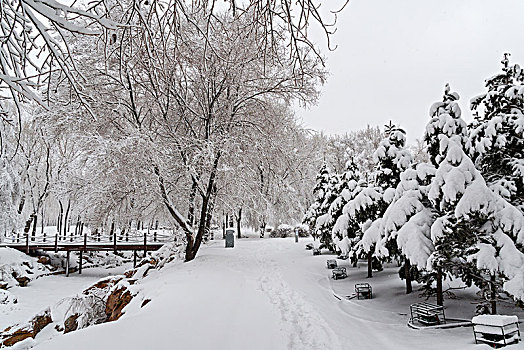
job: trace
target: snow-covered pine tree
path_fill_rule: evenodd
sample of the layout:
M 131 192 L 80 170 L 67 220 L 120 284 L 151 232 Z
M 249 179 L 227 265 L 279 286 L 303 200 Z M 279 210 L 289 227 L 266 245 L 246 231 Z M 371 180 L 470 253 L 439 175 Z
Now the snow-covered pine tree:
M 377 246 L 374 253 L 380 256 L 389 256 L 388 242 L 392 240 L 396 242 L 399 252 L 404 256 L 403 275 L 406 280 L 406 290 L 408 294 L 412 291 L 411 280 L 411 271 L 416 268 L 418 270 L 426 268 L 428 258 L 435 249 L 430 234 L 430 228 L 436 217 L 435 213 L 428 198 L 429 184 L 436 171 L 432 164 L 422 163 L 413 168 L 406 169 L 400 176 L 401 180 L 396 189 L 394 197 L 384 214 L 380 225 L 375 232 L 371 231 L 368 233 L 371 237 L 376 236 Z
M 436 248 L 428 260 L 428 267 L 443 268 L 468 283 L 472 282 L 481 288 L 489 290 L 486 300 L 491 301 L 492 313 L 496 313 L 497 280 L 501 280 L 502 288 L 517 299 L 524 300 L 524 254 L 515 247 L 515 241 L 524 243 L 524 217 L 520 211 L 509 203 L 501 196 L 488 188 L 484 179 L 471 160 L 464 152 L 459 135 L 446 140 L 447 145 L 442 153 L 443 159 L 438 168 L 430 186 L 428 196 L 434 207 L 441 212 L 431 228 L 431 236 Z
M 320 169 L 316 177 L 316 181 L 313 190 L 313 201 L 307 210 L 305 214 L 302 222 L 308 225 L 311 233 L 314 239 L 317 238 L 315 230 L 315 226 L 317 218 L 321 215 L 320 212 L 320 208 L 324 202 L 329 182 L 329 170 L 325 162 Z
M 354 197 L 355 192 L 359 190 L 358 182 L 360 178 L 360 174 L 357 166 L 352 158 L 346 162 L 345 171 L 340 177 L 340 181 L 336 190 L 337 196 L 331 205 L 328 211 L 328 217 L 325 224 L 332 234 L 332 240 L 341 252 L 342 255 L 347 255 L 349 251 L 347 249 L 348 232 L 347 227 L 344 232 L 334 229 L 338 218 L 342 215 L 342 210 L 345 204 Z
M 459 97 L 457 93 L 450 91 L 450 87 L 446 84 L 443 100 L 432 105 L 430 109 L 430 120 L 426 127 L 424 138 L 431 163 L 419 163 L 415 169 L 411 168 L 402 173 L 392 201 L 385 212 L 382 219 L 370 228 L 363 243 L 369 246 L 377 241 L 376 254 L 388 256 L 387 242 L 395 239 L 399 250 L 406 257 L 404 277 L 408 277 L 411 263 L 419 269 L 426 268 L 428 259 L 434 250 L 434 243 L 431 238 L 431 227 L 436 219 L 440 214 L 440 210 L 434 207 L 433 203 L 428 199 L 429 186 L 433 179 L 438 165 L 443 159 L 441 151 L 446 149 L 448 141 L 451 137 L 456 136 L 463 147 L 467 149 L 468 143 L 466 123 L 460 118 L 461 112 L 457 102 Z M 437 303 L 442 305 L 442 272 L 440 268 L 436 268 L 433 272 L 427 275 L 430 279 L 428 283 L 431 287 L 431 279 L 435 278 L 437 282 Z M 409 281 L 406 281 L 406 290 L 409 291 Z
M 475 116 L 474 121 L 470 126 L 471 130 L 472 154 L 476 166 L 480 171 L 491 189 L 502 196 L 512 204 L 524 212 L 524 72 L 518 64 L 510 65 L 509 60 L 509 54 L 504 54 L 501 72 L 486 80 L 487 92 L 471 100 L 471 107 Z
M 368 263 L 372 262 L 372 257 L 386 256 L 391 257 L 397 254 L 396 243 L 394 240 L 385 241 L 385 245 L 389 245 L 387 255 L 374 254 L 376 245 L 382 235 L 381 233 L 382 217 L 394 195 L 395 189 L 400 181 L 400 175 L 404 170 L 408 168 L 411 162 L 411 154 L 405 147 L 405 132 L 401 129 L 394 125 L 390 121 L 389 125 L 385 125 L 385 133 L 386 137 L 382 140 L 374 154 L 374 158 L 376 163 L 375 178 L 375 187 L 377 188 L 381 198 L 377 202 L 377 212 L 367 212 L 368 216 L 365 218 L 369 222 L 363 230 L 362 238 L 358 245 L 357 249 L 367 255 Z M 372 277 L 371 264 L 368 264 L 368 277 Z
M 315 234 L 320 240 L 320 249 L 325 248 L 334 251 L 335 249 L 331 234 L 332 226 L 330 222 L 329 210 L 332 204 L 338 196 L 338 191 L 340 180 L 338 175 L 334 173 L 330 173 L 329 178 L 328 185 L 326 189 L 326 194 L 325 194 L 323 203 L 319 206 L 318 212 L 319 216 L 317 218 L 315 226 Z

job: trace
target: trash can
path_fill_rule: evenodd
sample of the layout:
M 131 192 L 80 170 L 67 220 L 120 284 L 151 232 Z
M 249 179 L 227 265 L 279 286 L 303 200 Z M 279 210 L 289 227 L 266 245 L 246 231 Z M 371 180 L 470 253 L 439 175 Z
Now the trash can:
M 228 248 L 233 248 L 234 246 L 234 242 L 235 230 L 233 229 L 226 229 L 225 247 Z

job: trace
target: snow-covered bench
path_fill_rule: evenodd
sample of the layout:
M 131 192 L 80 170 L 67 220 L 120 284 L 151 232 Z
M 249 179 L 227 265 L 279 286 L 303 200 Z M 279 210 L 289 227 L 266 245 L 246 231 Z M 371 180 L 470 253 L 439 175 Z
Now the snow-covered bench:
M 314 247 L 313 243 L 309 243 L 305 245 L 305 249 L 307 250 L 311 250 L 315 248 Z
M 318 249 L 313 249 L 313 255 L 321 255 L 321 250 L 317 248 Z
M 416 321 L 426 325 L 436 325 L 440 324 L 445 323 L 445 316 L 443 307 L 438 305 L 425 302 L 421 302 L 410 305 L 410 313 L 411 315 L 410 322 L 413 323 Z
M 344 267 L 337 267 L 333 269 L 332 274 L 332 278 L 336 280 L 340 278 L 346 278 L 347 276 L 346 268 Z
M 334 259 L 328 259 L 326 263 L 327 264 L 327 268 L 329 269 L 333 269 L 337 267 L 338 265 L 337 266 L 337 261 Z
M 358 299 L 362 298 L 367 299 L 371 299 L 372 297 L 372 288 L 369 283 L 356 283 L 354 287 L 357 298 Z
M 494 346 L 506 345 L 514 342 L 518 343 L 520 339 L 520 331 L 518 325 L 518 316 L 496 315 L 480 315 L 472 318 L 473 329 L 476 345 L 479 341 Z

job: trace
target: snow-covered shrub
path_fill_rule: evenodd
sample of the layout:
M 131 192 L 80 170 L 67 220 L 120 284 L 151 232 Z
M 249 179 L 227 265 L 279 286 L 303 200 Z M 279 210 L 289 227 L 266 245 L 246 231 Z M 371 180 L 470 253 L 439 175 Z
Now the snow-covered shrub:
M 269 237 L 271 238 L 275 238 L 279 237 L 281 238 L 290 237 L 294 234 L 292 226 L 285 224 L 281 224 L 275 229 L 270 233 Z
M 0 248 L 0 284 L 5 285 L 5 289 L 22 284 L 26 284 L 30 280 L 34 279 L 37 276 L 49 272 L 49 268 L 45 265 L 38 263 L 36 258 L 31 257 L 15 249 L 9 248 Z
M 309 226 L 304 224 L 299 224 L 295 226 L 294 230 L 298 231 L 299 238 L 300 237 L 307 237 L 310 235 L 309 230 Z

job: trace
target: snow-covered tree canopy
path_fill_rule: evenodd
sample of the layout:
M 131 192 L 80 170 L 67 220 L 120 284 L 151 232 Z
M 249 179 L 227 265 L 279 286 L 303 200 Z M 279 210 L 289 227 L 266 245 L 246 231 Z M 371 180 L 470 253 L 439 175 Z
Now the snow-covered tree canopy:
M 474 122 L 470 125 L 471 133 L 472 153 L 477 167 L 484 176 L 489 187 L 524 212 L 524 82 L 524 73 L 518 64 L 509 65 L 509 54 L 505 54 L 502 63 L 502 72 L 486 80 L 487 92 L 471 100 L 471 107 L 475 115 Z

